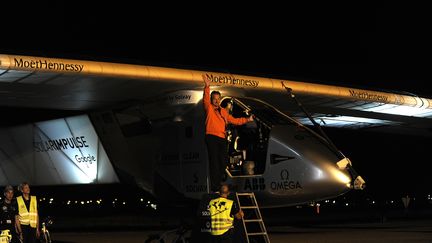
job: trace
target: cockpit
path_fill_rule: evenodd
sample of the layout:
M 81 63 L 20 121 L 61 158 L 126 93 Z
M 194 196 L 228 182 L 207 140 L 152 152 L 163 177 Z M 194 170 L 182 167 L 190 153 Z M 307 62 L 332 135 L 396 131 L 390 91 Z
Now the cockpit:
M 261 101 L 251 98 L 240 98 L 224 97 L 221 102 L 221 106 L 229 111 L 232 116 L 236 118 L 243 117 L 248 117 L 254 114 L 254 121 L 241 126 L 228 125 L 227 129 L 227 133 L 229 161 L 229 171 L 232 176 L 257 175 L 263 174 L 265 169 L 268 143 L 269 135 L 272 127 L 276 125 L 295 125 L 296 123 L 270 106 Z

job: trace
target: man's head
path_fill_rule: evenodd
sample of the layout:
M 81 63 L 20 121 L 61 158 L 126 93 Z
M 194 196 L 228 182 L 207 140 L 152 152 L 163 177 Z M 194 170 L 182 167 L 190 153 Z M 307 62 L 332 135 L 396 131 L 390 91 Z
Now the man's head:
M 23 193 L 21 194 L 30 194 L 30 188 L 29 183 L 25 182 L 24 182 L 19 186 L 19 190 Z
M 230 193 L 230 189 L 228 184 L 225 183 L 221 185 L 219 191 L 220 195 L 223 196 L 225 195 L 226 196 Z
M 4 195 L 8 201 L 11 201 L 13 198 L 14 194 L 14 190 L 12 186 L 8 185 L 4 188 Z
M 212 91 L 211 94 L 210 98 L 211 102 L 212 105 L 216 107 L 219 107 L 221 98 L 221 93 L 218 91 Z

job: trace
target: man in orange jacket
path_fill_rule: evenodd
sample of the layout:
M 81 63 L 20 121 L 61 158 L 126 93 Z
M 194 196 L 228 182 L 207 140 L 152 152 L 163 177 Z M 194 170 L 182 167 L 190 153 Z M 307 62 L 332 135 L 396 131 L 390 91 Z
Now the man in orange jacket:
M 235 118 L 230 115 L 226 109 L 220 107 L 220 103 L 221 95 L 219 91 L 213 91 L 210 96 L 210 87 L 209 87 L 211 80 L 207 75 L 201 75 L 205 84 L 203 98 L 204 109 L 206 114 L 205 126 L 206 130 L 206 137 L 205 135 L 209 159 L 209 166 L 211 191 L 216 191 L 220 188 L 220 183 L 228 161 L 228 154 L 226 135 L 226 125 L 229 123 L 236 125 L 242 125 L 253 120 L 253 116 L 246 118 Z

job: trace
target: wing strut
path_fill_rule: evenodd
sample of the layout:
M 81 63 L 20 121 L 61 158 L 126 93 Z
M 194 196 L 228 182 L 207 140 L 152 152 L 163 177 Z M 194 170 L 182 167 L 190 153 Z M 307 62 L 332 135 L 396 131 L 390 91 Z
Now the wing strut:
M 342 153 L 334 144 L 331 140 L 322 129 L 320 125 L 314 120 L 310 114 L 304 107 L 301 103 L 295 96 L 292 91 L 292 89 L 286 86 L 285 85 L 282 80 L 282 85 L 287 91 L 290 97 L 295 101 L 299 108 L 303 111 L 314 126 L 324 138 L 328 143 L 331 148 L 336 152 L 343 156 L 344 157 Z

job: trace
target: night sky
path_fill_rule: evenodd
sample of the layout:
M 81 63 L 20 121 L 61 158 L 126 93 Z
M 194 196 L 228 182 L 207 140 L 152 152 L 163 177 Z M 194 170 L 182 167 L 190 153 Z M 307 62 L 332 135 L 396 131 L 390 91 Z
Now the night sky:
M 192 10 L 186 6 L 166 6 L 162 9 L 151 6 L 144 7 L 131 5 L 97 6 L 56 4 L 41 7 L 38 3 L 22 8 L 11 8 L 9 20 L 2 30 L 0 41 L 0 53 L 72 58 L 103 61 L 111 61 L 237 73 L 379 90 L 383 89 L 412 93 L 432 99 L 429 70 L 431 50 L 427 15 L 420 10 L 402 6 L 398 8 L 362 6 L 341 7 L 331 6 L 302 7 L 278 6 L 255 6 L 255 10 L 242 6 L 197 6 L 200 10 Z M 376 195 L 396 195 L 424 193 L 432 189 L 427 181 L 431 160 L 427 150 L 430 146 L 430 138 L 375 133 L 359 130 L 353 131 L 329 130 L 329 134 L 345 154 L 352 159 L 355 167 L 368 183 L 368 193 Z
M 61 56 L 75 58 L 126 62 L 168 66 L 188 67 L 318 82 L 341 85 L 404 91 L 424 95 L 432 94 L 432 89 L 426 89 L 431 50 L 427 30 L 427 15 L 418 9 L 411 9 L 405 5 L 399 8 L 362 6 L 345 7 L 327 6 L 304 7 L 292 6 L 256 6 L 252 8 L 229 6 L 197 6 L 198 10 L 172 5 L 162 8 L 150 5 L 146 8 L 128 4 L 91 6 L 73 5 L 58 3 L 51 5 L 37 3 L 23 8 L 11 7 L 4 17 L 11 15 L 2 34 L 0 49 L 1 53 L 20 53 L 47 56 Z
M 150 5 L 145 8 L 129 4 L 119 5 L 74 5 L 59 3 L 45 4 L 30 4 L 23 8 L 11 7 L 4 17 L 10 15 L 9 27 L 3 30 L 0 48 L 1 53 L 27 54 L 112 61 L 213 70 L 349 86 L 410 92 L 425 96 L 432 96 L 432 89 L 427 89 L 429 56 L 431 50 L 427 36 L 427 16 L 418 9 L 411 9 L 407 6 L 395 7 L 348 6 L 344 7 L 328 6 L 303 7 L 293 6 L 218 6 L 196 6 L 197 10 L 182 6 L 170 5 L 163 8 Z

